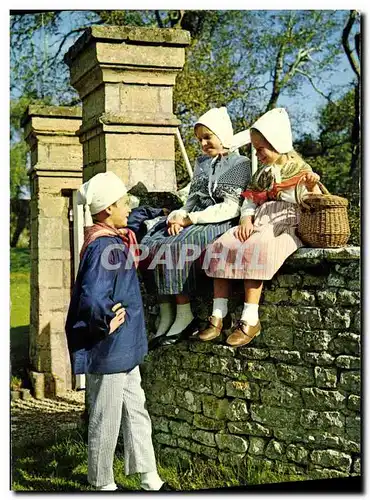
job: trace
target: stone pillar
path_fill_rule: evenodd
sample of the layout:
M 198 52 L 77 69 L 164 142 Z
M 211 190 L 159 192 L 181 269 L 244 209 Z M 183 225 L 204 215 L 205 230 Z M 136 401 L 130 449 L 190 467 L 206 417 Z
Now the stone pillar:
M 64 327 L 70 296 L 73 277 L 72 268 L 72 257 L 73 233 L 70 220 L 72 203 L 71 198 L 72 190 L 76 189 L 82 184 L 82 147 L 76 134 L 81 124 L 81 110 L 73 107 L 45 107 L 30 105 L 24 117 L 22 123 L 31 152 L 31 168 L 29 173 L 31 185 L 31 300 L 30 323 L 30 342 L 29 351 L 31 367 L 31 378 L 34 388 L 35 396 L 39 398 L 61 394 L 66 390 L 71 388 L 71 370 Z
M 185 57 L 185 48 L 190 42 L 190 34 L 184 30 L 109 26 L 93 26 L 87 30 L 67 52 L 65 61 L 70 67 L 71 83 L 78 91 L 82 101 L 82 126 L 79 133 L 83 148 L 83 176 L 84 182 L 99 172 L 114 171 L 131 188 L 139 182 L 143 183 L 149 191 L 176 191 L 175 160 L 175 132 L 180 122 L 173 113 L 173 89 L 177 73 L 183 68 Z

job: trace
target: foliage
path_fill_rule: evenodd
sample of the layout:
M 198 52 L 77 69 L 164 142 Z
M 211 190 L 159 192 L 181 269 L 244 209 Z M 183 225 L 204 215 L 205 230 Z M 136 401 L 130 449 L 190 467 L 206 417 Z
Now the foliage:
M 69 83 L 69 72 L 61 57 L 86 27 L 96 24 L 178 27 L 189 30 L 192 37 L 184 69 L 178 76 L 174 94 L 174 112 L 182 121 L 181 131 L 190 158 L 193 162 L 199 151 L 191 129 L 195 118 L 212 106 L 227 105 L 233 119 L 236 131 L 246 128 L 264 111 L 276 105 L 281 95 L 298 96 L 303 82 L 308 81 L 319 93 L 322 80 L 335 70 L 337 61 L 343 51 L 339 42 L 347 11 L 228 11 L 204 10 L 182 11 L 135 11 L 99 11 L 64 11 L 11 16 L 11 75 L 12 95 L 50 99 L 55 104 L 68 104 L 77 102 L 78 96 Z M 177 179 L 180 188 L 189 180 L 181 156 L 177 151 Z M 331 88 L 332 96 L 339 89 Z M 301 114 L 307 114 L 303 107 Z

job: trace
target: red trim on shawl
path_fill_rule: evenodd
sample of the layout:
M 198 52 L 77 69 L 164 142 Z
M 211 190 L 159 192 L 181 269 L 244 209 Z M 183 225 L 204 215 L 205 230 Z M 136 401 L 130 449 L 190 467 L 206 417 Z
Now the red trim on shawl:
M 131 245 L 137 245 L 137 241 L 135 233 L 131 230 L 127 228 L 123 228 L 118 230 L 106 224 L 102 223 L 96 223 L 92 226 L 85 227 L 84 234 L 84 242 L 80 252 L 80 259 L 81 259 L 87 248 L 89 244 L 96 240 L 97 238 L 105 236 L 119 236 L 122 240 L 125 245 L 130 249 Z M 140 251 L 136 247 L 134 257 L 139 255 Z M 138 264 L 135 258 L 135 266 L 137 267 Z
M 290 188 L 295 186 L 301 178 L 309 172 L 308 170 L 296 175 L 280 183 L 274 183 L 271 190 L 259 191 L 249 189 L 240 194 L 245 198 L 252 199 L 253 203 L 259 205 L 269 200 L 276 200 L 278 192 L 284 189 Z

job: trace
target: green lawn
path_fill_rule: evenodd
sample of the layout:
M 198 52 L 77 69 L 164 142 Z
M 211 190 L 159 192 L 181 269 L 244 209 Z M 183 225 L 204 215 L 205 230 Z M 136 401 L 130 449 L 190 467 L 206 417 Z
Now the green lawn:
M 30 315 L 30 253 L 28 248 L 16 248 L 10 250 L 10 298 L 11 302 L 10 319 L 10 335 L 12 375 L 16 375 L 22 378 L 25 376 L 25 368 L 28 363 L 28 347 Z
M 12 489 L 16 491 L 53 491 L 58 492 L 89 491 L 93 490 L 87 483 L 87 447 L 82 433 L 78 431 L 60 433 L 53 441 L 13 448 Z M 297 481 L 307 479 L 307 477 L 288 474 L 286 470 L 272 471 L 267 468 L 258 470 L 249 468 L 244 465 L 237 469 L 199 460 L 195 460 L 185 468 L 178 463 L 162 464 L 161 455 L 157 453 L 158 470 L 162 478 L 177 490 L 183 491 L 230 487 L 235 486 Z M 124 475 L 123 445 L 119 443 L 117 448 L 114 466 L 114 473 L 116 482 L 128 490 L 140 490 L 139 474 L 128 476 Z

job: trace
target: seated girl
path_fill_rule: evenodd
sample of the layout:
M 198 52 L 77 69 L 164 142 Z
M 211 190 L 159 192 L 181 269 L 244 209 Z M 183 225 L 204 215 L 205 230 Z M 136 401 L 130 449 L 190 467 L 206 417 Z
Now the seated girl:
M 214 278 L 215 295 L 223 299 L 223 307 L 211 316 L 209 326 L 199 334 L 199 340 L 208 341 L 220 336 L 222 319 L 227 313 L 228 279 L 244 279 L 245 301 L 240 321 L 227 339 L 227 344 L 236 347 L 246 345 L 261 332 L 258 310 L 264 280 L 270 280 L 290 255 L 303 245 L 296 233 L 298 213 L 295 195 L 295 187 L 299 180 L 303 195 L 308 192 L 321 192 L 317 185 L 319 177 L 293 148 L 290 122 L 287 112 L 282 108 L 276 108 L 266 113 L 255 122 L 250 129 L 251 141 L 256 150 L 257 158 L 263 165 L 253 176 L 251 183 L 242 195 L 245 199 L 242 206 L 239 226 L 228 231 L 207 248 L 207 253 L 211 252 L 212 257 L 205 271 L 207 275 Z
M 250 142 L 249 131 L 241 132 L 234 137 L 231 121 L 226 107 L 212 109 L 200 117 L 193 128 L 204 154 L 197 159 L 188 198 L 183 208 L 170 213 L 165 224 L 159 223 L 146 234 L 141 243 L 149 248 L 149 257 L 140 264 L 145 282 L 148 271 L 154 279 L 160 305 L 160 320 L 154 341 L 150 343 L 151 349 L 160 344 L 165 345 L 175 343 L 185 332 L 190 334 L 196 323 L 190 307 L 189 294 L 196 291 L 198 269 L 195 264 L 208 244 L 236 224 L 242 202 L 241 194 L 250 180 L 251 176 L 250 162 L 248 158 L 239 154 L 238 147 Z M 176 297 L 176 314 L 171 303 L 171 295 Z M 190 249 L 193 255 L 191 259 L 186 252 Z

